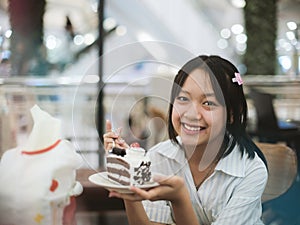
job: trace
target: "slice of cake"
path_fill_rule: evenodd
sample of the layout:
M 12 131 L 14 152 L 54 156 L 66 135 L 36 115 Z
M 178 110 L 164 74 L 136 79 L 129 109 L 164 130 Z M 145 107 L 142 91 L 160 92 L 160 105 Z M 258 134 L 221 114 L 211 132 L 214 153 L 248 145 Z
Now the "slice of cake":
M 106 163 L 108 178 L 122 185 L 143 185 L 149 183 L 151 180 L 151 172 L 150 167 L 151 163 L 149 159 L 145 154 L 145 150 L 136 143 L 131 145 L 128 149 L 113 148 L 111 152 L 107 155 L 106 159 Z

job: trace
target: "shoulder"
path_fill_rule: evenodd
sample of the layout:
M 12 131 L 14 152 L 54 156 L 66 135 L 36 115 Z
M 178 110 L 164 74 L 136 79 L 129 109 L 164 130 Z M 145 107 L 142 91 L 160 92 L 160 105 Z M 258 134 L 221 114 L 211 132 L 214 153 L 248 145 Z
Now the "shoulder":
M 253 150 L 254 154 L 254 156 L 253 158 L 248 155 L 250 154 L 244 153 L 243 156 L 245 163 L 245 165 L 247 169 L 247 171 L 256 170 L 258 170 L 262 172 L 265 171 L 265 174 L 267 174 L 267 168 L 264 162 L 258 154 L 258 153 Z
M 238 196 L 243 196 L 254 197 L 258 199 L 260 198 L 266 185 L 268 178 L 268 174 L 267 169 L 264 163 L 256 153 L 253 159 L 247 154 L 242 154 L 238 146 L 235 146 L 235 149 L 228 155 L 224 158 L 222 158 L 216 168 L 216 169 L 219 173 L 218 179 L 219 177 L 223 183 L 219 185 L 229 186 L 235 189 L 235 193 L 238 193 Z M 224 176 L 222 175 L 227 174 Z
M 260 157 L 255 153 L 255 154 L 254 158 L 251 158 L 246 154 L 243 155 L 243 161 L 242 161 L 244 169 L 244 175 L 240 181 L 239 186 L 238 184 L 237 190 L 244 192 L 248 192 L 252 193 L 253 196 L 257 196 L 261 197 L 267 183 L 268 177 L 268 172 L 266 166 Z
M 243 153 L 241 152 L 238 145 L 236 145 L 231 153 L 224 158 L 222 158 L 217 167 L 224 172 L 231 175 L 239 177 L 244 177 L 248 175 L 250 174 L 248 173 L 254 173 L 258 172 L 260 174 L 264 177 L 267 177 L 267 169 L 264 163 L 260 157 L 255 153 L 255 155 L 252 159 L 246 152 Z
M 267 180 L 268 176 L 268 173 L 267 168 L 265 164 L 261 158 L 255 152 L 255 157 L 252 159 L 248 157 L 246 163 L 247 161 L 246 167 L 247 165 L 247 171 L 248 173 L 252 173 L 257 175 L 261 178 L 264 178 L 264 180 Z

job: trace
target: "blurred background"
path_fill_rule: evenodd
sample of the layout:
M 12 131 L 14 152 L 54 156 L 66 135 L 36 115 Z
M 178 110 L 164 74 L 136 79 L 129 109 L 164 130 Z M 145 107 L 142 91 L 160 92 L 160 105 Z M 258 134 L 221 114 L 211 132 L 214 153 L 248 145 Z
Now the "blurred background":
M 5 150 L 23 144 L 32 128 L 32 121 L 29 110 L 35 104 L 63 121 L 63 137 L 70 140 L 85 159 L 85 168 L 99 169 L 103 168 L 103 148 L 101 139 L 104 132 L 104 123 L 107 118 L 112 121 L 114 129 L 121 127 L 124 138 L 129 142 L 137 141 L 147 149 L 167 137 L 166 128 L 166 118 L 170 88 L 176 71 L 189 59 L 200 54 L 215 54 L 231 60 L 238 68 L 245 81 L 245 90 L 249 107 L 249 133 L 258 141 L 275 142 L 269 136 L 257 132 L 259 123 L 258 112 L 250 93 L 252 89 L 273 95 L 272 105 L 276 118 L 285 122 L 300 121 L 300 61 L 299 52 L 300 0 L 168 0 L 160 1 L 138 0 L 10 0 L 0 0 L 0 151 L 0 156 Z M 271 210 L 276 219 L 269 219 L 268 224 L 300 224 L 296 213 L 279 216 Z M 298 152 L 296 145 L 280 138 L 275 141 L 289 145 Z M 299 201 L 299 191 L 295 196 L 289 197 Z
M 165 115 L 167 106 L 171 81 L 176 72 L 184 62 L 196 55 L 203 54 L 216 54 L 229 59 L 237 66 L 247 81 L 246 87 L 268 86 L 268 91 L 286 100 L 275 103 L 280 119 L 300 119 L 298 95 L 299 67 L 299 38 L 300 0 L 258 1 L 233 0 L 211 1 L 191 0 L 159 1 L 161 2 L 128 0 L 124 1 L 72 0 L 47 0 L 34 1 L 0 0 L 0 80 L 4 112 L 8 110 L 21 115 L 16 115 L 13 122 L 17 124 L 17 143 L 21 143 L 25 137 L 20 131 L 30 130 L 30 121 L 27 117 L 28 107 L 36 103 L 44 107 L 46 111 L 62 118 L 65 124 L 64 136 L 77 142 L 78 149 L 83 151 L 98 150 L 105 119 L 112 119 L 115 127 L 125 127 L 124 132 L 136 138 L 144 139 L 150 135 L 145 126 L 151 119 L 147 107 L 156 107 Z M 255 110 L 250 110 L 251 127 L 256 125 Z M 91 156 L 94 165 L 98 167 L 98 158 Z M 134 122 L 131 118 L 133 113 L 138 114 Z M 88 136 L 83 133 L 83 126 L 87 128 Z M 278 88 L 270 89 L 280 84 L 280 93 Z M 24 110 L 14 110 L 19 106 Z
M 138 41 L 165 41 L 179 45 L 196 54 L 202 53 L 219 54 L 234 61 L 244 74 L 248 72 L 243 57 L 247 52 L 247 40 L 253 28 L 258 36 L 267 36 L 256 32 L 260 30 L 269 36 L 275 36 L 275 43 L 276 56 L 277 54 L 275 74 L 288 74 L 299 73 L 299 64 L 296 72 L 295 66 L 295 49 L 299 49 L 298 37 L 299 27 L 299 0 L 287 0 L 267 1 L 263 3 L 249 1 L 247 9 L 246 0 L 229 0 L 215 1 L 187 0 L 163 1 L 158 3 L 154 1 L 137 1 L 133 0 L 119 1 L 112 0 L 104 2 L 103 22 L 105 52 L 125 44 Z M 0 38 L 1 59 L 16 58 L 11 52 L 27 51 L 26 46 L 31 45 L 30 53 L 27 53 L 26 65 L 13 66 L 13 75 L 62 75 L 69 75 L 70 65 L 81 64 L 86 67 L 83 58 L 89 57 L 81 53 L 92 53 L 96 46 L 87 49 L 87 47 L 93 45 L 99 37 L 99 7 L 98 0 L 86 0 L 62 1 L 50 0 L 32 1 L 0 0 Z M 21 35 L 24 43 L 18 39 Z M 254 16 L 258 21 L 252 22 Z M 248 21 L 248 30 L 245 28 Z M 34 58 L 39 57 L 41 62 Z M 251 23 L 256 26 L 251 28 Z M 250 19 L 245 18 L 247 15 Z

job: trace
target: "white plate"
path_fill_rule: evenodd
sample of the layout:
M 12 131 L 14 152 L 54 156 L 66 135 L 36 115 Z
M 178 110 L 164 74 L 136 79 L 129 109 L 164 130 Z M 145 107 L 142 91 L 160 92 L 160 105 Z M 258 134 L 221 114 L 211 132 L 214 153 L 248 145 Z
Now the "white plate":
M 89 181 L 100 186 L 101 186 L 110 191 L 115 191 L 121 193 L 134 193 L 130 190 L 130 186 L 123 185 L 117 184 L 117 183 L 110 180 L 107 175 L 107 174 L 106 170 L 105 172 L 102 172 L 94 174 L 88 177 Z M 153 182 L 143 185 L 136 185 L 136 187 L 143 189 L 150 189 L 150 188 L 158 186 L 159 184 L 155 182 Z

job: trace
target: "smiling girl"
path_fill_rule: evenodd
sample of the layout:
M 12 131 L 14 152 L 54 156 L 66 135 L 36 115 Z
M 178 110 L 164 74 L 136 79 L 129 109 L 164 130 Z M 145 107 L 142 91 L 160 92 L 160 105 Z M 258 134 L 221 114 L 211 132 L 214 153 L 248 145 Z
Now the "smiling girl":
M 261 152 L 246 133 L 247 113 L 247 104 L 243 91 L 241 78 L 235 66 L 227 60 L 217 56 L 203 56 L 195 58 L 186 63 L 179 71 L 174 80 L 170 98 L 168 131 L 170 139 L 158 144 L 148 151 L 154 173 L 162 174 L 155 178 L 160 185 L 147 191 L 134 187 L 130 187 L 134 194 L 124 194 L 111 192 L 109 197 L 118 197 L 124 199 L 128 219 L 130 224 L 181 224 L 188 225 L 199 224 L 203 225 L 210 224 L 226 224 L 244 225 L 263 224 L 260 218 L 262 213 L 261 198 L 268 178 L 265 158 Z M 107 132 L 104 136 L 104 143 L 106 150 L 110 149 L 114 138 L 119 148 L 128 145 L 122 141 L 121 137 L 111 131 L 111 123 L 107 121 Z

